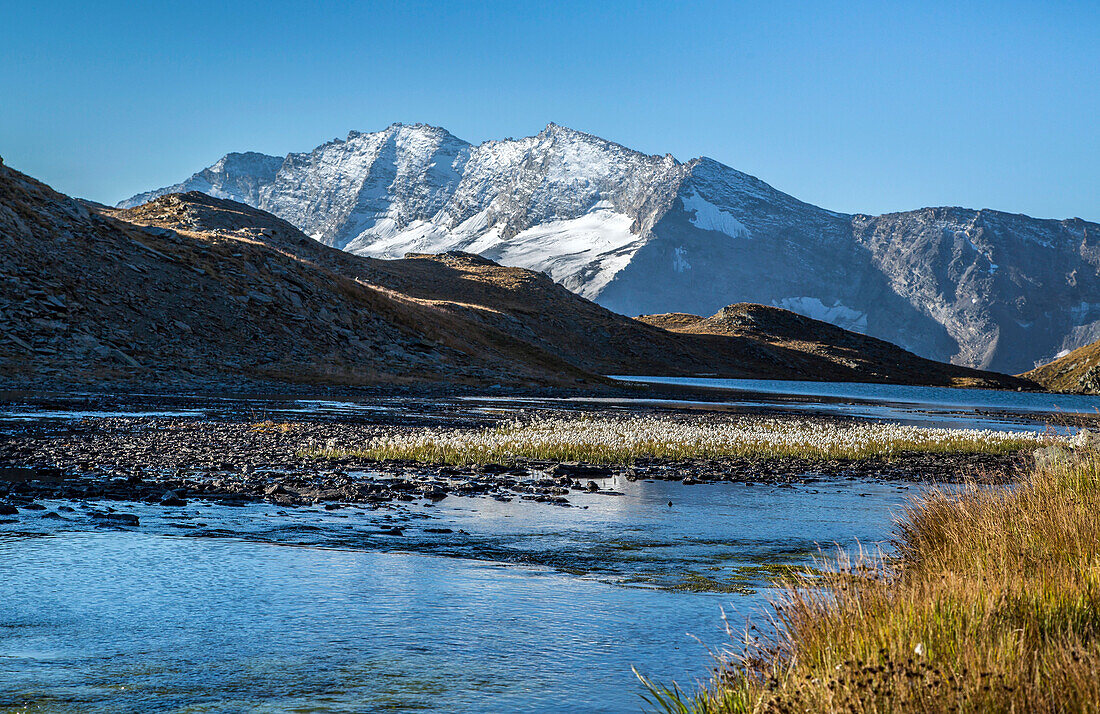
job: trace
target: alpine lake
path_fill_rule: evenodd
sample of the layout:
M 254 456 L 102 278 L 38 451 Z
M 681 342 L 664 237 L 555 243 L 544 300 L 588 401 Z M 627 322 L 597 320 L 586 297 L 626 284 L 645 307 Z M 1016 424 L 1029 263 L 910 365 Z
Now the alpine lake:
M 42 499 L 0 519 L 0 711 L 57 712 L 628 712 L 645 708 L 637 672 L 653 680 L 690 689 L 709 676 L 710 653 L 737 647 L 749 621 L 765 630 L 773 581 L 840 550 L 889 550 L 893 526 L 910 499 L 927 485 L 888 477 L 835 478 L 811 474 L 799 482 L 689 482 L 615 476 L 595 477 L 599 490 L 573 490 L 560 502 L 461 495 L 329 508 L 319 503 L 288 507 L 263 501 L 233 505 L 193 498 L 174 508 L 143 501 L 111 502 L 110 511 L 135 517 L 132 522 L 100 518 L 105 504 L 86 499 Z M 1096 415 L 1100 398 L 1010 392 L 698 378 L 679 383 L 726 390 L 706 400 L 681 399 L 464 397 L 447 399 L 447 415 L 471 418 L 523 410 L 753 414 L 1021 432 L 1068 431 L 1066 415 Z M 0 405 L 0 439 L 95 419 L 209 420 L 260 417 L 271 422 L 406 419 L 431 422 L 441 405 L 418 399 L 188 399 L 92 398 L 86 395 L 41 399 L 11 396 Z

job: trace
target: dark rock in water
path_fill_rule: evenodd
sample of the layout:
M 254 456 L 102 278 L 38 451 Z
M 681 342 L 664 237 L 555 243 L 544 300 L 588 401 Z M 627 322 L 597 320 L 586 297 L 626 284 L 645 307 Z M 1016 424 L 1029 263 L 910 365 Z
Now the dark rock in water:
M 33 481 L 39 481 L 47 483 L 57 482 L 62 475 L 61 469 L 49 467 L 42 468 L 20 467 L 0 467 L 0 481 L 4 481 L 14 483 Z
M 23 481 L 34 480 L 37 472 L 36 469 L 23 467 L 4 467 L 0 469 L 0 481 L 22 482 Z
M 70 513 L 75 512 L 75 509 L 69 506 L 63 506 L 65 505 L 58 507 L 57 511 L 61 512 L 65 512 Z
M 440 533 L 442 534 L 451 533 L 455 532 L 449 528 L 425 528 L 423 532 L 430 533 Z
M 50 511 L 45 513 L 41 516 L 43 519 L 58 520 L 66 520 L 62 516 L 55 512 Z
M 345 504 L 335 503 L 329 503 L 324 506 L 324 510 L 330 511 L 340 509 L 345 507 Z
M 613 475 L 613 470 L 607 467 L 576 462 L 561 462 L 553 466 L 549 469 L 549 473 L 554 476 L 588 477 L 589 478 L 605 478 Z
M 382 535 L 386 535 L 403 536 L 403 529 L 396 527 L 391 528 L 383 530 L 378 533 Z
M 139 517 L 133 514 L 120 513 L 92 512 L 88 515 L 94 519 L 116 524 L 120 525 L 139 526 Z
M 593 481 L 588 481 L 587 486 L 586 484 L 585 490 L 592 493 L 600 491 L 600 486 Z
M 183 499 L 174 491 L 166 491 L 162 496 L 160 500 L 160 505 L 168 507 L 176 507 L 185 506 L 187 502 Z
M 0 515 L 14 515 L 18 513 L 18 509 L 12 505 L 6 504 L 0 504 Z
M 23 507 L 27 510 L 35 510 L 37 511 L 46 510 L 46 507 L 41 504 L 37 503 L 30 503 Z

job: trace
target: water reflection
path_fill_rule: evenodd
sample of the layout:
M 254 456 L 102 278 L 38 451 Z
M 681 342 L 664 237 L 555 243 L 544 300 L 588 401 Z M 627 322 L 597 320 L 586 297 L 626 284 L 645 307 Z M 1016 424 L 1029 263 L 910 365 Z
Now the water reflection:
M 0 708 L 29 702 L 59 711 L 360 711 L 387 708 L 400 711 L 631 711 L 641 704 L 630 666 L 662 679 L 687 683 L 706 675 L 706 647 L 726 643 L 718 608 L 724 606 L 734 623 L 762 605 L 764 596 L 655 588 L 688 570 L 724 578 L 738 563 L 807 561 L 820 545 L 872 543 L 888 537 L 893 513 L 908 495 L 904 484 L 823 482 L 792 488 L 730 484 L 697 485 L 641 481 L 615 484 L 625 495 L 576 494 L 571 509 L 538 503 L 450 497 L 433 506 L 411 505 L 397 510 L 232 508 L 195 503 L 174 511 L 146 504 L 115 504 L 142 519 L 138 528 L 106 528 L 86 517 L 81 503 L 60 522 L 26 510 L 0 529 Z M 378 535 L 395 524 L 403 528 L 403 537 Z M 645 587 L 621 587 L 646 576 Z

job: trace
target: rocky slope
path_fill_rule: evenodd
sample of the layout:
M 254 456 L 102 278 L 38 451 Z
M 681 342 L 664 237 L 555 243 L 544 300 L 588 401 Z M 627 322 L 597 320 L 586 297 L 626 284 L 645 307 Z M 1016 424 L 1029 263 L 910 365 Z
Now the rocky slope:
M 318 243 L 284 220 L 250 206 L 196 192 L 166 195 L 132 209 L 91 208 L 0 164 L 0 249 L 5 255 L 0 282 L 0 371 L 7 386 L 79 383 L 235 384 L 242 380 L 337 384 L 450 383 L 571 386 L 597 383 L 607 373 L 689 375 L 703 372 L 735 377 L 901 381 L 912 375 L 874 374 L 753 335 L 676 334 L 618 315 L 565 289 L 541 273 L 501 266 L 473 254 L 453 253 L 384 260 L 361 257 Z M 986 374 L 990 386 L 1017 387 L 1024 383 L 1002 375 Z
M 834 364 L 837 370 L 845 370 L 869 381 L 889 381 L 963 387 L 979 386 L 988 383 L 988 373 L 970 368 L 924 359 L 893 344 L 778 308 L 755 304 L 741 303 L 727 306 L 709 318 L 683 313 L 675 313 L 641 316 L 638 320 L 676 333 L 718 335 L 753 339 L 775 347 L 813 355 Z
M 273 183 L 284 159 L 255 152 L 229 153 L 210 167 L 199 172 L 183 182 L 174 186 L 134 196 L 124 203 L 129 207 L 137 206 L 163 195 L 196 191 L 220 198 L 226 198 L 252 205 L 258 205 L 261 189 Z
M 1071 392 L 1090 394 L 1100 394 L 1100 340 L 1079 348 L 1019 376 L 1033 381 L 1052 391 Z
M 707 314 L 739 300 L 773 305 L 894 342 L 927 358 L 1014 372 L 1100 337 L 1100 225 L 1079 220 L 1049 221 L 993 211 L 941 208 L 878 216 L 837 214 L 796 200 L 757 179 L 703 157 L 682 164 L 669 156 L 647 156 L 596 137 L 552 124 L 536 136 L 471 145 L 436 127 L 394 125 L 381 132 L 358 133 L 285 158 L 233 154 L 180 184 L 134 197 L 119 205 L 132 206 L 163 193 L 194 189 L 248 203 L 280 216 L 326 244 L 367 256 L 397 258 L 407 253 L 472 252 L 508 265 L 545 272 L 565 287 L 626 315 L 674 311 Z

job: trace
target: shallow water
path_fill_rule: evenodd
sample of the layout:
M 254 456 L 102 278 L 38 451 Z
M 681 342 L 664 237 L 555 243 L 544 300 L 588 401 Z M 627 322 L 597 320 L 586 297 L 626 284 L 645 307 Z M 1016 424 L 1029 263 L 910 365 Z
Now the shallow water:
M 685 377 L 613 376 L 621 381 L 709 388 L 730 391 L 732 395 L 721 403 L 749 408 L 771 407 L 808 413 L 851 416 L 911 424 L 948 427 L 1035 430 L 1058 427 L 1059 415 L 1100 415 L 1100 396 L 995 390 L 857 383 Z
M 660 680 L 690 683 L 707 675 L 707 647 L 727 645 L 720 607 L 736 625 L 763 606 L 767 591 L 762 575 L 744 575 L 746 564 L 810 562 L 819 546 L 870 547 L 888 537 L 895 511 L 909 493 L 906 484 L 825 481 L 792 487 L 606 481 L 624 495 L 576 494 L 571 508 L 526 502 L 450 497 L 433 506 L 411 504 L 398 509 L 280 509 L 262 504 L 239 508 L 194 503 L 176 510 L 141 504 L 115 504 L 116 509 L 140 516 L 137 528 L 105 527 L 85 514 L 103 504 L 45 503 L 66 520 L 43 519 L 41 511 L 23 511 L 0 530 L 0 709 L 23 705 L 58 711 L 636 711 L 642 703 L 631 666 Z M 678 591 L 686 573 L 708 577 L 747 593 Z M 400 537 L 381 533 L 395 525 L 404 530 Z
M 642 408 L 707 410 L 750 415 L 837 416 L 922 426 L 1035 431 L 1073 431 L 1060 422 L 1059 416 L 1100 416 L 1100 396 L 871 384 L 738 379 L 614 376 L 623 381 L 715 389 L 712 400 L 614 397 L 524 398 L 491 395 L 436 399 L 416 397 L 319 399 L 265 397 L 237 398 L 233 397 L 137 395 L 127 396 L 95 395 L 56 396 L 48 399 L 16 399 L 0 404 L 0 425 L 17 426 L 36 421 L 64 422 L 89 418 L 134 417 L 275 420 L 320 419 L 398 424 L 410 426 L 481 426 L 509 413 L 525 409 L 635 409 Z
M 84 533 L 0 541 L 0 557 L 16 561 L 22 573 L 0 585 L 6 610 L 0 652 L 3 681 L 0 705 L 29 701 L 75 711 L 368 711 L 376 709 L 446 711 L 621 711 L 635 706 L 628 664 L 644 653 L 661 654 L 648 663 L 664 675 L 697 665 L 706 652 L 686 634 L 690 629 L 717 639 L 716 598 L 612 587 L 548 572 L 464 560 L 406 554 L 289 547 L 229 540 L 193 539 L 139 534 Z

